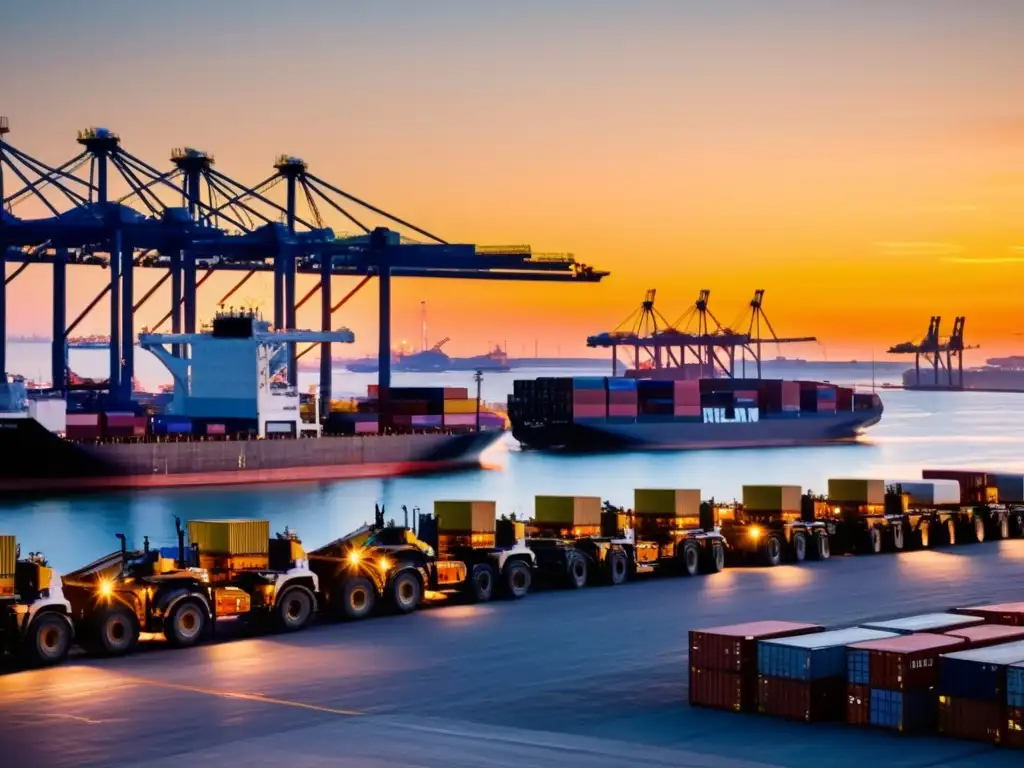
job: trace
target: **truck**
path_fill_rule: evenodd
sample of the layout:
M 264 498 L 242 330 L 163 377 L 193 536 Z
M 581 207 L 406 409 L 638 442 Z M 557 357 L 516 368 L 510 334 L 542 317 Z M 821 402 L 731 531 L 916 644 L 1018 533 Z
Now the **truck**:
M 721 571 L 725 565 L 725 540 L 715 527 L 711 508 L 701 508 L 699 491 L 664 489 L 636 489 L 634 493 L 634 506 L 631 510 L 614 506 L 596 497 L 539 495 L 535 499 L 535 515 L 528 525 L 526 544 L 537 554 L 540 573 L 550 583 L 575 589 L 591 584 L 618 585 L 639 574 L 656 572 L 691 575 Z
M 980 543 L 987 538 L 1004 539 L 1014 536 L 1024 536 L 1024 474 L 975 470 L 923 469 L 922 479 L 955 481 L 960 487 L 961 523 L 962 533 Z
M 145 536 L 142 551 L 128 551 L 125 534 L 117 533 L 121 549 L 69 574 L 64 581 L 79 644 L 94 656 L 120 656 L 134 651 L 142 633 L 164 635 L 170 647 L 192 647 L 213 633 L 217 619 L 230 616 L 242 617 L 264 625 L 269 618 L 275 627 L 287 631 L 305 627 L 316 608 L 317 579 L 305 564 L 300 542 L 289 532 L 270 539 L 268 522 L 247 520 L 189 521 L 190 546 L 186 547 L 180 519 L 176 519 L 178 547 L 153 549 Z
M 384 521 L 385 508 L 375 507 L 374 521 L 308 554 L 310 566 L 322 584 L 326 610 L 338 619 L 357 620 L 369 616 L 381 604 L 399 613 L 411 613 L 425 602 L 453 597 L 475 602 L 487 602 L 497 593 L 511 599 L 520 599 L 529 593 L 537 560 L 523 540 L 524 526 L 507 519 L 497 520 L 495 501 L 436 501 L 433 514 L 414 511 L 412 528 L 409 524 L 407 508 L 404 526 Z
M 11 535 L 0 535 L 0 652 L 12 655 L 26 665 L 38 667 L 54 666 L 66 660 L 74 639 L 74 628 L 70 617 L 71 607 L 64 595 L 62 577 L 50 567 L 41 553 L 32 553 L 23 560 L 16 538 Z
M 829 559 L 831 553 L 830 538 L 826 523 L 815 519 L 805 511 L 802 488 L 796 485 L 743 485 L 742 502 L 717 506 L 716 513 L 721 532 L 727 541 L 730 560 L 735 563 L 756 563 L 771 567 L 777 566 L 784 562 L 798 562 Z M 708 504 L 716 505 L 713 498 Z

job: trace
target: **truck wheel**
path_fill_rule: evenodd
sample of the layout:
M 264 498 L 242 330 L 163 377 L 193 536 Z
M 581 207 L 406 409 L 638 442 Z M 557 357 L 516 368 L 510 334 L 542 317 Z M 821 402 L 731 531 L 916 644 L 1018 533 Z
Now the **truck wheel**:
M 798 531 L 794 533 L 792 544 L 794 558 L 796 562 L 804 562 L 807 556 L 807 538 L 805 533 L 801 531 Z
M 341 585 L 337 592 L 340 596 L 340 602 L 336 607 L 338 613 L 341 618 L 352 620 L 363 619 L 373 611 L 377 594 L 375 588 L 368 578 L 362 576 L 346 579 Z
M 526 564 L 517 560 L 507 564 L 505 570 L 505 589 L 507 596 L 513 599 L 520 599 L 528 593 L 532 580 L 530 570 Z
M 957 542 L 956 521 L 952 519 L 948 519 L 946 524 L 948 544 L 954 546 Z
M 1024 514 L 1018 513 L 1015 517 L 1015 535 L 1019 537 L 1024 537 Z
M 412 572 L 406 571 L 398 574 L 392 585 L 392 595 L 394 607 L 401 613 L 409 613 L 418 607 L 422 599 L 422 586 L 420 581 Z
M 829 559 L 831 554 L 830 549 L 830 541 L 828 533 L 822 530 L 816 537 L 816 546 L 818 559 L 823 560 Z
M 1008 515 L 1004 514 L 1000 518 L 998 526 L 998 537 L 1001 539 L 1008 539 L 1010 536 L 1010 527 Z
M 877 554 L 882 551 L 882 537 L 881 532 L 878 528 L 872 527 L 868 533 L 868 544 L 870 553 Z
M 627 580 L 628 573 L 626 553 L 620 550 L 616 550 L 609 553 L 607 565 L 608 574 L 608 578 L 611 585 L 618 585 L 623 583 Z
M 700 548 L 696 541 L 687 538 L 683 543 L 679 556 L 681 568 L 684 575 L 690 576 L 694 576 L 698 574 L 700 569 Z
M 294 631 L 304 628 L 310 621 L 315 609 L 315 598 L 311 591 L 303 586 L 298 585 L 286 588 L 279 597 L 276 608 L 276 624 L 283 631 Z
M 585 558 L 574 552 L 569 555 L 567 566 L 567 574 L 568 586 L 573 589 L 580 589 L 586 585 L 588 577 L 588 564 Z
M 974 537 L 977 543 L 984 543 L 986 535 L 985 528 L 985 520 L 979 515 L 974 515 L 972 520 Z
M 898 552 L 904 550 L 905 538 L 904 526 L 902 522 L 898 522 L 891 527 L 892 537 L 892 546 L 894 551 Z
M 71 645 L 72 633 L 70 624 L 64 616 L 49 612 L 40 614 L 33 620 L 24 639 L 22 649 L 26 660 L 31 666 L 44 667 L 53 666 L 66 660 Z
M 471 578 L 471 596 L 473 601 L 479 603 L 485 603 L 492 599 L 494 587 L 494 572 L 492 567 L 487 564 L 478 564 L 473 567 Z
M 930 527 L 928 521 L 922 521 L 919 525 L 918 533 L 920 541 L 920 545 L 922 549 L 927 549 L 930 545 Z
M 197 644 L 203 635 L 207 625 L 207 613 L 205 607 L 198 597 L 190 597 L 182 600 L 175 606 L 165 621 L 164 632 L 169 645 L 176 648 L 186 648 Z
M 113 606 L 102 612 L 97 616 L 88 648 L 97 655 L 112 656 L 119 656 L 124 655 L 134 650 L 140 631 L 136 617 L 125 606 Z
M 725 569 L 725 549 L 721 542 L 717 541 L 712 541 L 709 545 L 709 551 L 707 561 L 707 566 L 708 573 L 718 573 Z
M 762 546 L 761 557 L 765 565 L 773 567 L 779 565 L 782 561 L 783 546 L 781 538 L 776 534 L 771 534 L 766 538 L 765 542 Z

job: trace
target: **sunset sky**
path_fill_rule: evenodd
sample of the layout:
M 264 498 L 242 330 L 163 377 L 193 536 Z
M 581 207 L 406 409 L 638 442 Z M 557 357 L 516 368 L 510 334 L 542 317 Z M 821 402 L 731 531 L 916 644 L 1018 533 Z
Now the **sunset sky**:
M 420 300 L 428 300 L 431 341 L 450 335 L 449 352 L 469 355 L 506 340 L 511 353 L 586 354 L 586 335 L 616 327 L 654 286 L 662 313 L 674 321 L 705 287 L 720 321 L 736 319 L 755 288 L 766 288 L 766 311 L 780 335 L 817 335 L 824 345 L 782 351 L 810 358 L 866 356 L 925 333 L 930 315 L 967 315 L 967 339 L 992 354 L 1016 350 L 1024 332 L 1024 61 L 1020 51 L 1024 4 L 1018 0 L 793 0 L 425 2 L 83 2 L 8 3 L 0 13 L 0 113 L 11 118 L 10 144 L 56 165 L 76 155 L 75 131 L 92 124 L 117 130 L 127 150 L 163 169 L 172 147 L 190 145 L 215 153 L 218 170 L 251 184 L 266 177 L 278 153 L 300 154 L 320 177 L 455 242 L 532 245 L 536 251 L 568 252 L 613 274 L 601 286 L 402 279 L 394 288 L 396 335 L 418 341 Z M 49 274 L 34 266 L 9 287 L 10 331 L 49 333 Z M 373 281 L 336 319 L 355 330 L 359 354 L 376 348 L 376 285 Z M 108 273 L 79 267 L 71 277 L 70 317 L 89 301 Z M 200 315 L 206 317 L 233 280 L 222 274 L 203 286 Z M 250 282 L 237 297 L 272 309 L 268 276 Z M 166 312 L 167 290 L 138 317 L 141 327 Z M 80 331 L 106 332 L 103 304 Z M 302 328 L 319 322 L 315 301 L 299 314 Z M 138 279 L 140 292 L 160 276 L 148 270 Z M 340 231 L 353 229 L 323 210 L 328 224 Z M 338 279 L 338 297 L 357 281 Z M 7 174 L 7 193 L 20 185 Z

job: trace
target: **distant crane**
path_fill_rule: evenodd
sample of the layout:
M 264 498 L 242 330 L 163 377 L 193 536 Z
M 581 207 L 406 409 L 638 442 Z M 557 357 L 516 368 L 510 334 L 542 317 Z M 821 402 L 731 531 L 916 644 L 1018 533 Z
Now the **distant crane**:
M 967 349 L 975 349 L 979 346 L 964 346 L 964 333 L 965 317 L 959 316 L 955 317 L 952 334 L 944 342 L 941 336 L 941 316 L 931 316 L 926 336 L 918 343 L 907 341 L 888 348 L 888 354 L 915 354 L 915 385 L 921 386 L 921 358 L 932 367 L 934 374 L 932 386 L 938 388 L 963 389 L 963 351 Z M 943 385 L 940 380 L 940 369 L 945 369 L 947 376 L 947 385 Z M 953 368 L 954 360 L 957 368 L 957 374 L 954 380 Z

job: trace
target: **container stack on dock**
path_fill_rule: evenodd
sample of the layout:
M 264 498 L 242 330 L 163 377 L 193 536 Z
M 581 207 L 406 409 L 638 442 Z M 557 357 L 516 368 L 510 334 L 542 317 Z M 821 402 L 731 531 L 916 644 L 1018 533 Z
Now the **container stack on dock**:
M 477 421 L 477 399 L 469 397 L 468 389 L 464 387 L 392 387 L 390 391 L 391 429 L 398 432 L 409 431 L 418 432 L 440 430 L 460 432 L 475 430 Z M 379 389 L 377 385 L 369 385 L 367 398 L 358 401 L 355 411 L 331 411 L 324 425 L 324 433 L 332 435 L 370 434 L 379 432 Z M 503 429 L 505 424 L 504 419 L 481 408 L 480 423 L 482 429 Z
M 691 704 L 741 712 L 756 712 L 758 707 L 758 643 L 763 640 L 800 636 L 823 631 L 823 627 L 811 624 L 777 621 L 762 621 L 689 632 L 689 700 Z
M 1018 627 L 1024 627 L 1024 602 L 1017 602 L 979 606 L 957 609 L 957 613 L 981 617 L 988 623 Z
M 1024 662 L 1024 641 L 947 654 L 941 657 L 939 666 L 938 705 L 938 729 L 940 733 L 966 739 L 1001 743 L 1007 730 L 1008 700 L 1008 667 Z

